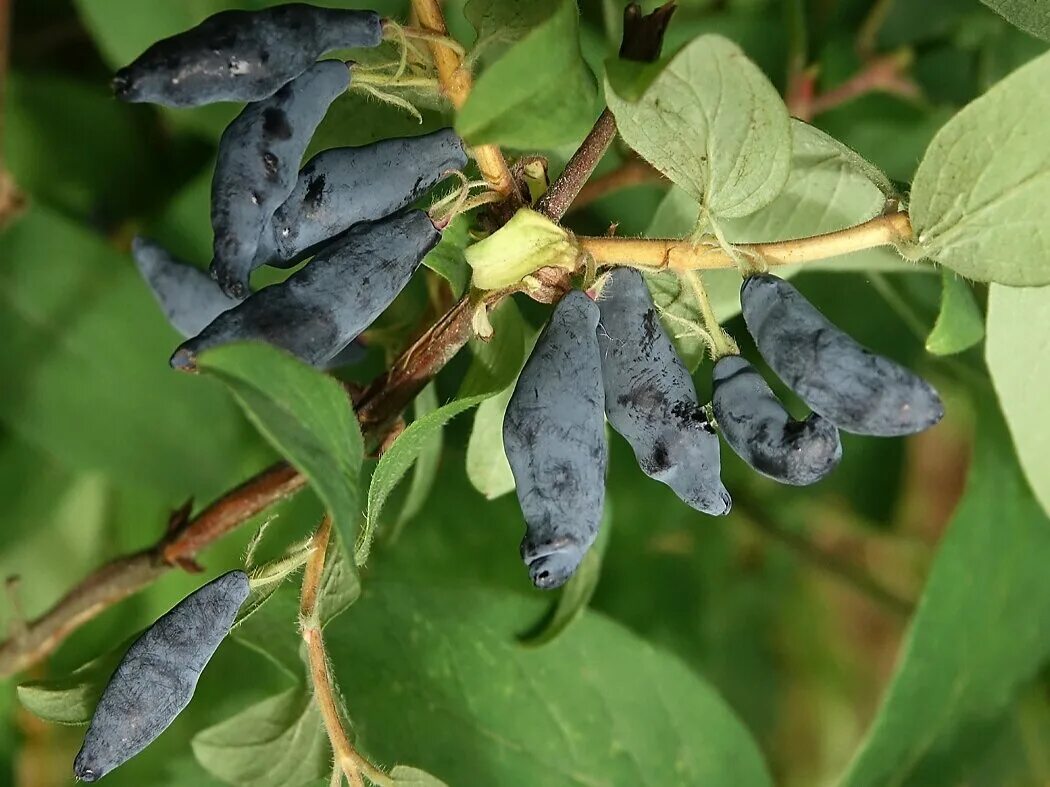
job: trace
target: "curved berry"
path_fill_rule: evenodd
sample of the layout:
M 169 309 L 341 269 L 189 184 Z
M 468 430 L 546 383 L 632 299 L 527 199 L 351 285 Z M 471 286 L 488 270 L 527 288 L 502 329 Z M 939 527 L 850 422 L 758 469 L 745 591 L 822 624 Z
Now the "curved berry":
M 712 402 L 715 418 L 726 442 L 745 462 L 760 473 L 782 483 L 799 486 L 813 484 L 829 474 L 839 463 L 842 453 L 838 430 L 830 421 L 815 413 L 802 421 L 794 421 L 765 381 L 752 365 L 740 356 L 725 356 L 716 363 L 713 370 L 713 391 Z
M 261 236 L 276 211 L 294 188 L 301 159 L 316 129 L 330 105 L 349 86 L 349 69 L 342 61 L 328 60 L 316 64 L 265 100 L 248 105 L 222 134 L 212 185 L 211 221 L 214 232 L 214 255 L 211 272 L 225 292 L 234 297 L 245 297 L 248 292 L 248 278 L 253 267 Z
M 516 483 L 517 496 L 528 528 L 520 550 L 535 586 L 546 589 L 556 587 L 568 580 L 597 536 L 602 513 L 608 452 L 604 426 L 604 402 L 598 346 L 595 331 L 599 317 L 597 306 L 583 293 L 575 290 L 560 300 L 520 375 L 503 421 L 504 448 Z
M 733 501 L 720 480 L 720 454 L 718 437 L 699 404 L 693 382 L 661 324 L 644 279 L 636 269 L 619 268 L 608 275 L 598 302 L 602 321 L 598 329 L 607 416 L 612 427 L 630 443 L 640 468 L 649 476 L 668 485 L 687 505 L 710 515 L 727 515 Z
M 214 281 L 202 270 L 178 259 L 157 243 L 140 236 L 133 239 L 132 254 L 138 268 L 171 325 L 184 337 L 194 336 L 221 314 L 237 305 L 237 301 L 226 296 Z
M 116 97 L 129 102 L 150 102 L 176 107 L 188 107 L 222 101 L 257 101 L 271 95 L 286 83 L 303 73 L 325 52 L 337 49 L 378 46 L 382 39 L 382 21 L 376 12 L 320 8 L 305 4 L 293 3 L 255 11 L 231 10 L 213 15 L 194 28 L 156 43 L 114 76 L 113 86 Z
M 324 366 L 382 313 L 406 285 L 423 258 L 437 243 L 441 237 L 424 211 L 410 211 L 373 223 L 359 225 L 283 282 L 262 289 L 216 319 L 197 336 L 183 343 L 171 358 L 171 366 L 180 369 L 195 369 L 197 354 L 211 347 L 242 340 L 262 340 L 285 350 L 314 366 Z
M 365 146 L 329 149 L 314 156 L 301 170 L 294 190 L 274 214 L 265 244 L 271 249 L 261 249 L 256 261 L 280 265 L 294 264 L 320 245 L 360 222 L 377 220 L 405 208 L 424 194 L 451 171 L 463 168 L 468 161 L 462 142 L 452 129 L 443 129 L 422 136 L 390 139 Z
M 232 571 L 215 579 L 188 596 L 152 625 L 132 644 L 109 681 L 95 710 L 83 744 L 74 762 L 75 777 L 86 782 L 94 782 L 139 753 L 162 733 L 190 702 L 201 673 L 230 629 L 250 589 L 247 575 L 242 571 Z
M 746 278 L 740 291 L 744 319 L 761 355 L 777 375 L 813 410 L 845 432 L 879 436 L 897 436 L 919 432 L 939 422 L 945 413 L 940 398 L 932 386 L 902 366 L 863 347 L 831 323 L 788 282 L 767 273 Z

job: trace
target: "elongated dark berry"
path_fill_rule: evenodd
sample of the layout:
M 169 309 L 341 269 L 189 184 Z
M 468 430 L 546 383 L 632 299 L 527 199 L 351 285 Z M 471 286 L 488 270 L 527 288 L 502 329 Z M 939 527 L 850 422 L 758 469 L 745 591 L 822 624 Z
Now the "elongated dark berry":
M 767 273 L 746 278 L 740 291 L 744 319 L 761 355 L 777 375 L 813 410 L 846 432 L 879 436 L 894 436 L 916 433 L 936 424 L 943 416 L 943 404 L 932 386 L 904 367 L 863 347 L 830 322 L 788 282 Z
M 597 333 L 600 347 L 606 410 L 611 426 L 630 443 L 640 468 L 651 477 L 670 486 L 681 499 L 695 509 L 715 516 L 729 513 L 732 499 L 720 480 L 720 454 L 718 437 L 700 406 L 693 381 L 662 326 L 647 287 L 639 271 L 623 267 L 608 274 L 598 304 L 602 318 Z
M 522 371 L 505 414 L 503 429 L 505 451 L 515 479 L 517 495 L 528 528 L 520 552 L 536 587 L 553 589 L 568 580 L 597 536 L 603 505 L 608 450 L 604 428 L 604 397 L 596 333 L 598 308 L 583 292 L 572 291 L 559 302 Z
M 451 171 L 465 167 L 467 159 L 461 139 L 450 129 L 443 129 L 422 136 L 384 140 L 367 146 L 329 149 L 314 156 L 302 169 L 293 192 L 275 213 L 271 225 L 272 238 L 266 238 L 259 251 L 266 263 L 282 265 L 297 262 L 314 249 L 357 223 L 377 220 L 405 208 L 424 194 Z
M 794 420 L 755 368 L 740 356 L 725 356 L 716 363 L 713 370 L 713 410 L 723 436 L 732 449 L 748 464 L 758 472 L 782 483 L 799 486 L 813 484 L 829 474 L 839 463 L 842 453 L 838 430 L 830 421 L 815 413 L 802 421 Z
M 191 700 L 201 673 L 228 632 L 250 589 L 247 575 L 241 571 L 231 571 L 210 582 L 188 596 L 146 630 L 131 646 L 113 674 L 95 710 L 83 744 L 74 762 L 74 775 L 82 781 L 94 782 L 142 751 L 166 729 Z
M 211 347 L 242 340 L 261 340 L 288 351 L 311 365 L 324 366 L 377 318 L 405 286 L 423 258 L 437 243 L 441 236 L 425 213 L 415 210 L 356 227 L 283 282 L 262 289 L 216 319 L 198 335 L 182 344 L 171 358 L 171 366 L 180 369 L 195 369 L 197 354 Z
M 231 10 L 213 15 L 194 28 L 155 43 L 134 61 L 115 75 L 113 86 L 118 98 L 131 102 L 150 102 L 176 107 L 187 107 L 223 101 L 257 101 L 271 95 L 288 82 L 303 73 L 325 52 L 338 49 L 378 46 L 382 39 L 382 21 L 376 12 L 322 8 L 300 3 L 292 3 L 255 11 Z
M 268 98 L 247 106 L 222 134 L 212 185 L 211 217 L 214 234 L 214 255 L 211 272 L 225 292 L 234 297 L 245 297 L 248 292 L 248 277 L 255 264 L 261 236 L 277 210 L 294 188 L 302 156 L 329 106 L 349 85 L 349 70 L 342 61 L 328 60 L 316 64 Z

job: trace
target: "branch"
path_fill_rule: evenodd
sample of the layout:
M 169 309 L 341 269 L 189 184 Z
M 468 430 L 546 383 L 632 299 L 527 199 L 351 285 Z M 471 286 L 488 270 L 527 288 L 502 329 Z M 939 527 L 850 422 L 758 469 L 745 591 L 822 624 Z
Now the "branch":
M 4 143 L 7 74 L 10 55 L 11 8 L 12 0 L 0 0 L 0 229 L 22 212 L 26 205 L 25 195 L 20 192 L 13 178 L 6 169 L 3 159 Z
M 536 205 L 536 209 L 554 221 L 559 221 L 573 204 L 609 148 L 617 133 L 616 121 L 610 110 L 606 108 L 578 149 L 570 159 L 562 173 Z M 619 55 L 624 59 L 642 62 L 654 61 L 659 58 L 665 31 L 676 8 L 675 1 L 671 0 L 648 15 L 642 15 L 640 6 L 636 3 L 629 4 L 624 10 L 624 30 Z
M 326 515 L 314 536 L 312 552 L 306 566 L 301 592 L 300 613 L 300 624 L 306 648 L 313 691 L 332 749 L 337 767 L 344 773 L 350 785 L 363 785 L 362 773 L 376 784 L 388 785 L 393 783 L 356 751 L 343 727 L 336 687 L 332 679 L 318 612 L 319 594 L 331 528 L 331 519 Z
M 459 110 L 465 103 L 472 87 L 472 78 L 470 72 L 462 66 L 462 59 L 459 53 L 440 41 L 429 41 L 428 45 L 436 65 L 443 91 L 455 109 Z M 472 149 L 482 175 L 495 192 L 518 202 L 520 197 L 505 160 L 498 147 L 493 145 L 481 145 Z M 438 36 L 447 37 L 448 33 L 440 5 L 439 0 L 412 0 L 412 7 L 418 19 L 420 28 Z
M 800 239 L 765 243 L 742 244 L 735 247 L 746 256 L 754 256 L 773 266 L 811 262 L 880 246 L 897 244 L 913 240 L 913 233 L 908 213 L 900 212 L 877 217 L 859 225 L 834 232 Z M 677 239 L 657 239 L 577 236 L 580 250 L 590 255 L 599 266 L 627 265 L 662 270 L 687 271 L 737 267 L 735 261 L 723 248 Z
M 860 70 L 846 81 L 827 92 L 816 93 L 814 89 L 815 75 L 813 71 L 804 72 L 788 95 L 789 112 L 794 116 L 808 122 L 817 116 L 870 93 L 881 92 L 905 98 L 916 99 L 921 96 L 921 91 L 917 84 L 905 74 L 911 64 L 912 56 L 906 50 L 873 58 Z

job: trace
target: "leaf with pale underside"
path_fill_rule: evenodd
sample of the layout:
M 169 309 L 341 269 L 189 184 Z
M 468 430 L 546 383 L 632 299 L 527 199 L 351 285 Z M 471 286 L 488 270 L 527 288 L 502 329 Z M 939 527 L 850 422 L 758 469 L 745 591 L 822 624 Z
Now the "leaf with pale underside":
M 928 256 L 970 279 L 1016 286 L 1038 286 L 1050 283 L 1050 233 L 1047 229 L 1047 217 L 1050 213 L 1050 146 L 1046 145 L 1046 119 L 1050 112 L 1050 91 L 1045 90 L 1050 77 L 1050 52 L 1022 67 L 958 112 L 933 138 L 917 171 L 912 187 L 910 210 L 919 245 Z
M 744 217 L 771 203 L 788 179 L 791 156 L 791 130 L 787 110 L 774 86 L 736 44 L 716 34 L 696 38 L 674 56 L 636 98 L 632 94 L 639 85 L 630 81 L 651 76 L 652 67 L 617 64 L 607 76 L 606 97 L 624 141 L 673 181 L 717 219 Z

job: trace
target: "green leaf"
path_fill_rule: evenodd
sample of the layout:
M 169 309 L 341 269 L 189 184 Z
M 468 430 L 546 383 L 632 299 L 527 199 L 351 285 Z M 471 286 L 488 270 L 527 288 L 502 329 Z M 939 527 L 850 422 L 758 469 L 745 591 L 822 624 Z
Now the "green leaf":
M 18 698 L 24 707 L 39 718 L 52 723 L 67 725 L 85 725 L 89 723 L 99 700 L 109 680 L 132 640 L 129 640 L 120 646 L 84 664 L 65 676 L 44 680 L 26 682 L 17 687 Z
M 402 787 L 447 787 L 445 783 L 428 773 L 417 768 L 401 765 L 393 767 L 389 775 L 393 780 L 395 785 Z
M 424 257 L 423 264 L 447 280 L 455 297 L 460 297 L 466 290 L 470 280 L 470 269 L 466 261 L 464 251 L 471 241 L 469 231 L 471 221 L 464 215 L 459 215 L 446 227 L 437 246 Z
M 792 169 L 783 190 L 768 206 L 746 217 L 721 221 L 720 225 L 728 241 L 735 243 L 775 241 L 817 235 L 859 224 L 880 214 L 885 204 L 888 181 L 872 164 L 814 127 L 796 120 L 792 122 Z M 686 322 L 698 323 L 699 313 L 689 288 L 683 289 L 673 272 L 646 275 L 655 302 L 663 311 L 663 322 L 687 365 L 694 370 L 702 359 L 706 348 L 702 340 L 690 332 Z M 788 278 L 803 270 L 852 271 L 921 271 L 929 268 L 906 262 L 891 248 L 877 248 L 804 265 L 777 267 L 777 275 Z M 695 228 L 699 205 L 685 190 L 673 186 L 660 206 L 646 234 L 650 237 L 685 237 Z M 723 323 L 739 313 L 740 276 L 734 269 L 705 271 L 702 277 L 717 318 Z
M 456 120 L 456 130 L 473 144 L 494 143 L 514 148 L 535 150 L 578 141 L 588 132 L 597 114 L 597 92 L 593 77 L 583 60 L 578 39 L 578 10 L 574 0 L 559 0 L 550 15 L 481 74 Z
M 865 742 L 854 759 L 842 784 L 846 787 L 958 784 L 950 770 L 972 750 L 984 748 L 984 727 L 1005 714 L 1021 686 L 1031 679 L 1050 654 L 1050 627 L 1041 624 L 1050 619 L 1050 584 L 1046 583 L 1050 554 L 1050 522 L 1025 482 L 994 404 L 980 408 L 978 439 L 966 492 L 940 545 L 918 609 L 914 617 L 891 684 Z
M 513 641 L 514 632 L 538 614 L 543 602 L 496 590 L 454 590 L 432 585 L 411 585 L 376 580 L 368 584 L 361 601 L 327 633 L 332 662 L 360 726 L 362 746 L 379 761 L 409 761 L 451 784 L 497 784 L 512 787 L 537 784 L 770 785 L 758 747 L 718 694 L 678 660 L 656 650 L 625 629 L 597 615 L 587 613 L 563 636 L 541 649 L 524 649 Z
M 984 336 L 984 324 L 982 314 L 971 289 L 966 281 L 950 271 L 944 270 L 942 274 L 942 298 L 940 311 L 932 330 L 926 340 L 926 350 L 937 355 L 950 355 L 962 352 L 978 343 Z
M 171 373 L 165 361 L 178 341 L 129 258 L 107 245 L 100 237 L 38 205 L 0 235 L 0 332 L 6 338 L 0 364 L 4 392 L 0 399 L 0 420 L 4 427 L 71 468 L 103 472 L 129 486 L 143 485 L 178 501 L 190 491 L 206 500 L 242 478 L 244 463 L 259 457 L 242 417 L 215 384 Z
M 506 409 L 513 394 L 513 386 L 509 386 L 500 393 L 480 404 L 475 416 L 466 451 L 466 472 L 472 486 L 488 500 L 493 500 L 515 490 L 515 482 L 504 448 L 502 427 Z
M 980 0 L 987 6 L 993 9 L 1011 23 L 1022 30 L 1040 38 L 1050 41 L 1050 6 L 1040 0 Z
M 1050 206 L 1050 147 L 1032 142 L 1043 137 L 1045 116 L 1050 112 L 1050 94 L 1044 89 L 1050 77 L 1050 52 L 1024 66 L 964 108 L 936 134 L 917 170 L 911 193 L 911 218 L 921 247 L 927 255 L 970 279 L 1020 286 L 1035 286 L 1050 283 L 1050 237 L 1043 229 Z
M 357 534 L 359 503 L 359 478 L 364 452 L 363 441 L 349 397 L 339 382 L 272 347 L 261 343 L 247 343 L 220 347 L 202 354 L 198 363 L 199 369 L 220 379 L 230 388 L 248 416 L 267 440 L 306 476 L 332 516 L 335 527 L 345 545 L 353 545 Z
M 416 462 L 412 480 L 402 508 L 398 515 L 397 526 L 398 531 L 405 523 L 416 517 L 423 508 L 436 479 L 443 448 L 443 430 L 438 429 L 421 450 Z M 414 417 L 418 420 L 437 410 L 439 406 L 435 384 L 431 382 L 417 396 L 414 403 Z
M 696 39 L 678 52 L 635 102 L 622 95 L 623 86 L 606 82 L 606 96 L 622 137 L 635 150 L 689 194 L 716 218 L 744 217 L 770 203 L 782 189 L 789 174 L 792 144 L 788 113 L 776 89 L 736 44 L 720 36 L 707 34 Z
M 595 593 L 600 579 L 603 556 L 607 548 L 613 517 L 611 507 L 606 500 L 598 537 L 592 547 L 588 550 L 576 571 L 564 586 L 539 622 L 518 638 L 521 644 L 530 647 L 539 647 L 547 644 L 564 634 L 567 629 L 582 617 Z
M 987 322 L 986 361 L 1024 472 L 1044 510 L 1050 513 L 1050 417 L 1047 410 L 1047 391 L 1050 386 L 1050 355 L 1045 344 L 1050 333 L 1050 288 L 1022 289 L 992 285 L 989 294 Z
M 477 57 L 480 51 L 488 51 L 489 47 L 498 44 L 507 44 L 519 41 L 530 31 L 548 19 L 558 8 L 561 4 L 560 0 L 469 0 L 464 8 L 464 15 L 477 32 L 477 39 L 471 51 L 471 57 Z
M 479 350 L 475 349 L 475 359 L 466 376 L 456 399 L 416 420 L 400 435 L 383 455 L 374 471 L 368 493 L 367 513 L 362 534 L 355 549 L 357 565 L 363 565 L 368 559 L 382 510 L 390 494 L 435 437 L 452 418 L 474 407 L 503 390 L 513 381 L 524 362 L 525 345 L 524 322 L 512 301 L 507 301 L 492 314 L 493 338 Z
M 303 686 L 296 686 L 251 706 L 216 725 L 199 732 L 192 740 L 193 752 L 203 767 L 226 783 L 246 787 L 282 787 L 302 784 L 324 776 L 331 771 L 331 754 L 328 740 L 319 711 L 308 689 Z

